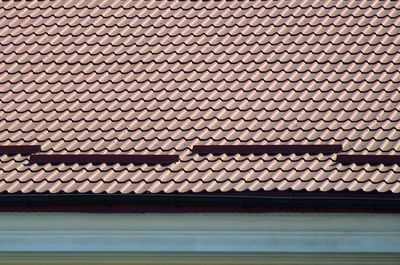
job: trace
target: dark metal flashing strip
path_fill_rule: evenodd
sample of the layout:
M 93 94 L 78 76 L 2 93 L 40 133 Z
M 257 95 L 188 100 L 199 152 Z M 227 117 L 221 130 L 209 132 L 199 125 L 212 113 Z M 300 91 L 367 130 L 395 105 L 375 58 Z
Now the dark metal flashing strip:
M 400 155 L 337 155 L 336 161 L 340 163 L 347 164 L 355 163 L 358 164 L 400 164 Z
M 41 146 L 39 145 L 0 145 L 0 154 L 27 154 L 36 153 L 41 151 Z
M 209 195 L 205 194 L 200 196 L 193 194 L 74 194 L 0 194 L 0 211 L 45 212 L 104 212 L 111 213 L 126 212 L 139 213 L 152 212 L 156 213 L 167 212 L 181 213 L 186 212 L 367 212 L 390 213 L 400 213 L 400 196 L 393 194 L 384 197 L 380 196 L 364 197 L 339 197 L 341 195 L 321 197 L 307 196 L 306 191 L 303 196 L 290 195 L 264 196 L 241 196 L 217 194 Z
M 63 163 L 68 164 L 77 163 L 81 164 L 92 163 L 99 163 L 116 164 L 114 163 L 127 164 L 132 163 L 137 164 L 141 164 L 145 163 L 152 164 L 169 164 L 179 161 L 179 155 L 126 155 L 104 154 L 95 154 L 73 155 L 41 155 L 31 155 L 29 159 L 30 163 L 47 164 L 45 163 L 57 164 L 61 164 Z
M 224 154 L 222 153 L 231 154 L 262 154 L 266 153 L 271 154 L 288 154 L 293 153 L 297 154 L 312 153 L 338 153 L 342 151 L 342 145 L 196 145 L 192 148 L 194 153 L 205 154 Z

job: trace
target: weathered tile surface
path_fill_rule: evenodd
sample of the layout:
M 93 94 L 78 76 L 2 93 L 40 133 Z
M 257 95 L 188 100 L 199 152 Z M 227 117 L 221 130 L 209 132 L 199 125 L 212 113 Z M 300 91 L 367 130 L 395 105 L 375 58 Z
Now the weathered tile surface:
M 0 192 L 73 192 L 116 193 L 229 191 L 288 190 L 326 191 L 333 190 L 400 192 L 400 165 L 343 165 L 335 163 L 335 155 L 238 155 L 202 156 L 190 154 L 194 144 L 342 144 L 346 154 L 398 154 L 400 150 L 400 1 L 300 1 L 240 1 L 234 2 L 194 1 L 20 1 L 0 2 L 0 144 L 41 144 L 43 153 L 73 153 L 180 154 L 180 162 L 167 166 L 155 165 L 43 165 L 29 164 L 27 155 L 0 155 Z

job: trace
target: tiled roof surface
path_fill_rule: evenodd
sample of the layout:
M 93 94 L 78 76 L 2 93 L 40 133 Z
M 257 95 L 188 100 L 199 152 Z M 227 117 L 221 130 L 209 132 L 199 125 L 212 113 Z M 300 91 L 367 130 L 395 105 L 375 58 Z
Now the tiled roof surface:
M 27 155 L 0 155 L 0 192 L 95 192 L 117 193 L 291 190 L 322 191 L 359 191 L 400 192 L 400 165 L 343 165 L 335 161 L 336 154 L 214 155 L 201 156 L 190 151 L 195 144 L 343 144 L 343 154 L 400 154 L 400 1 L 186 1 L 70 1 L 12 1 L 0 3 L 0 114 L 0 144 L 41 144 L 42 154 L 178 154 L 181 161 L 168 165 L 99 164 L 73 165 L 29 164 Z

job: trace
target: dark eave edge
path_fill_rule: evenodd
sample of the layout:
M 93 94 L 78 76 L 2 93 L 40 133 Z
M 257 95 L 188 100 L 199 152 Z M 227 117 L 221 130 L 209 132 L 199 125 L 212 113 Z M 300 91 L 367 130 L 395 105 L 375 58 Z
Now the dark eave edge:
M 154 212 L 168 212 L 172 213 L 199 212 L 324 212 L 377 212 L 400 213 L 400 195 L 391 193 L 375 194 L 364 193 L 340 192 L 325 193 L 321 192 L 277 192 L 248 195 L 247 193 L 232 193 L 168 194 L 81 194 L 74 193 L 68 194 L 0 194 L 0 211 L 43 212 L 95 212 L 106 213 L 129 212 L 135 213 Z

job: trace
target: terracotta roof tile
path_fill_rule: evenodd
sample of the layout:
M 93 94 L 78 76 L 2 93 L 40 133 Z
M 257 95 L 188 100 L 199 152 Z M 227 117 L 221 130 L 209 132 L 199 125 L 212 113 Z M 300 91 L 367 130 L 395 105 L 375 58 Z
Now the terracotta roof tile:
M 41 145 L 41 154 L 156 154 L 179 155 L 180 162 L 169 165 L 100 164 L 72 165 L 30 164 L 28 155 L 0 155 L 0 192 L 49 192 L 140 193 L 222 191 L 298 190 L 315 191 L 347 190 L 358 191 L 400 192 L 400 165 L 361 165 L 336 163 L 336 154 L 210 155 L 201 156 L 192 152 L 193 145 L 303 145 L 342 144 L 343 154 L 368 155 L 396 155 L 400 152 L 399 70 L 400 60 L 399 3 L 394 1 L 304 1 L 300 4 L 295 1 L 202 2 L 138 1 L 62 1 L 4 2 L 0 9 L 0 145 Z

